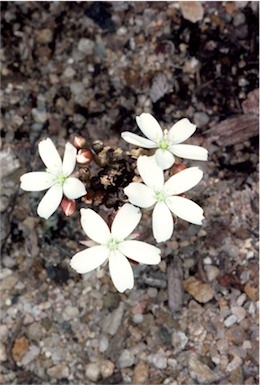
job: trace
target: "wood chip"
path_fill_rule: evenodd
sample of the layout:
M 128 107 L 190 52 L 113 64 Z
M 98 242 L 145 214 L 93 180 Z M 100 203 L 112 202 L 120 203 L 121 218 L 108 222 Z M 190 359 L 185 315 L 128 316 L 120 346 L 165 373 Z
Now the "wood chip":
M 174 312 L 178 311 L 182 309 L 183 301 L 183 290 L 182 281 L 183 277 L 182 266 L 180 258 L 176 257 L 175 257 L 173 261 L 169 264 L 167 269 L 168 289 L 168 300 L 169 308 Z
M 208 136 L 208 140 L 211 142 L 216 142 L 220 146 L 228 146 L 243 142 L 258 135 L 258 126 L 259 128 L 258 117 L 255 115 L 248 115 L 250 114 L 242 115 L 242 114 L 230 119 L 224 120 L 212 128 L 207 132 Z
M 259 89 L 256 89 L 252 91 L 247 95 L 247 99 L 242 103 L 243 112 L 246 114 L 252 114 L 259 115 Z

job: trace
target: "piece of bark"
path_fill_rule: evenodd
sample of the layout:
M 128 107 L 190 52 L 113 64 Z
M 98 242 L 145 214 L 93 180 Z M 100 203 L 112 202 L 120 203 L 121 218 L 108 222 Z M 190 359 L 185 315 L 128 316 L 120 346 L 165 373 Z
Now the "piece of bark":
M 220 146 L 228 146 L 243 142 L 258 135 L 258 131 L 259 123 L 257 115 L 249 114 L 243 115 L 241 114 L 229 119 L 226 119 L 210 129 L 207 133 L 208 137 L 208 141 L 212 142 L 216 142 Z
M 244 114 L 239 114 L 232 118 L 224 120 L 212 128 L 207 132 L 208 136 L 207 140 L 211 143 L 216 142 L 220 146 L 228 146 L 233 145 L 238 143 L 242 143 L 247 140 L 257 136 L 259 132 L 259 89 L 255 89 L 247 95 L 247 99 L 242 103 L 242 107 Z
M 247 96 L 247 98 L 242 104 L 242 106 L 244 114 L 250 114 L 259 115 L 259 89 L 254 89 L 254 90 L 250 92 Z
M 174 312 L 180 311 L 182 309 L 183 303 L 183 295 L 184 293 L 182 284 L 183 276 L 182 266 L 181 261 L 179 257 L 174 257 L 173 261 L 169 264 L 167 269 L 168 289 L 168 300 L 169 308 Z

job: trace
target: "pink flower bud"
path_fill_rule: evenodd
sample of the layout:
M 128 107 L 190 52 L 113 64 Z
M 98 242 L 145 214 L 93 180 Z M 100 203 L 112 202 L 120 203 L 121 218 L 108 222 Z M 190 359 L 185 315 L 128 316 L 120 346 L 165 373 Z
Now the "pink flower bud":
M 180 164 L 175 164 L 171 167 L 169 171 L 170 175 L 174 175 L 186 169 L 188 167 L 183 163 L 178 163 Z
M 86 144 L 86 142 L 85 138 L 84 138 L 80 136 L 74 136 L 73 143 L 74 147 L 77 147 L 75 148 L 80 149 L 85 148 Z
M 87 165 L 92 161 L 93 157 L 93 155 L 91 151 L 87 149 L 80 149 L 77 154 L 76 157 L 77 162 L 82 165 Z
M 66 216 L 71 216 L 74 212 L 76 209 L 76 204 L 75 200 L 64 198 L 63 199 L 60 205 L 63 212 Z

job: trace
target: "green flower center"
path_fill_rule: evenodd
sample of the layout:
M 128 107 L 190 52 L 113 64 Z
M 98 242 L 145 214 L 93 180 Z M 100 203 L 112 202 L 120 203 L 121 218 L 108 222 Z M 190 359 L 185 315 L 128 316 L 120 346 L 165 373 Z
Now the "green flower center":
M 56 176 L 55 179 L 58 184 L 63 185 L 65 182 L 67 178 L 68 177 L 62 174 L 60 174 Z
M 167 196 L 167 194 L 163 191 L 158 191 L 160 192 L 155 192 L 155 197 L 158 203 L 159 202 L 164 202 L 166 200 Z
M 169 146 L 169 143 L 166 137 L 164 137 L 159 144 L 159 148 L 163 150 L 167 150 Z
M 172 143 L 172 141 L 169 141 L 167 136 L 168 132 L 168 130 L 164 130 L 164 135 L 163 139 L 159 142 L 159 145 L 158 145 L 160 149 L 164 150 L 168 150 L 168 149 Z
M 110 251 L 114 251 L 118 249 L 118 246 L 120 242 L 117 240 L 112 238 L 108 241 L 107 246 Z

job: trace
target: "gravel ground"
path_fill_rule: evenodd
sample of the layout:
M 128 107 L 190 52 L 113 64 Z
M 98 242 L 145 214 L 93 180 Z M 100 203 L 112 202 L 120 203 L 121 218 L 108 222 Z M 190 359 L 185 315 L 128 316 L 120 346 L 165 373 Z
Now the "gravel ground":
M 0 379 L 1 384 L 181 384 L 252 385 L 258 383 L 258 92 L 258 2 L 6 2 L 2 3 L 1 96 L 2 111 L 1 130 L 1 239 L 2 243 L 0 353 L 1 368 Z M 144 111 L 151 112 L 166 128 L 182 117 L 188 118 L 199 127 L 189 143 L 207 146 L 210 156 L 208 163 L 190 162 L 204 170 L 204 180 L 188 195 L 204 208 L 206 220 L 201 228 L 179 220 L 172 239 L 161 246 L 163 258 L 159 266 L 134 266 L 135 287 L 123 294 L 117 293 L 105 268 L 80 276 L 70 269 L 69 260 L 81 248 L 79 241 L 85 238 L 79 223 L 78 211 L 67 219 L 59 209 L 47 222 L 35 214 L 41 193 L 26 193 L 19 188 L 19 177 L 28 171 L 41 169 L 42 164 L 37 152 L 37 144 L 42 138 L 51 137 L 60 149 L 77 134 L 83 135 L 90 144 L 97 139 L 114 148 L 131 149 L 120 138 L 120 132 L 127 130 L 138 133 L 134 117 Z M 108 215 L 112 210 L 109 204 L 98 207 L 101 215 Z M 150 225 L 148 217 L 142 231 L 146 231 Z M 77 207 L 87 207 L 82 200 Z M 147 240 L 153 242 L 152 237 L 147 234 Z

